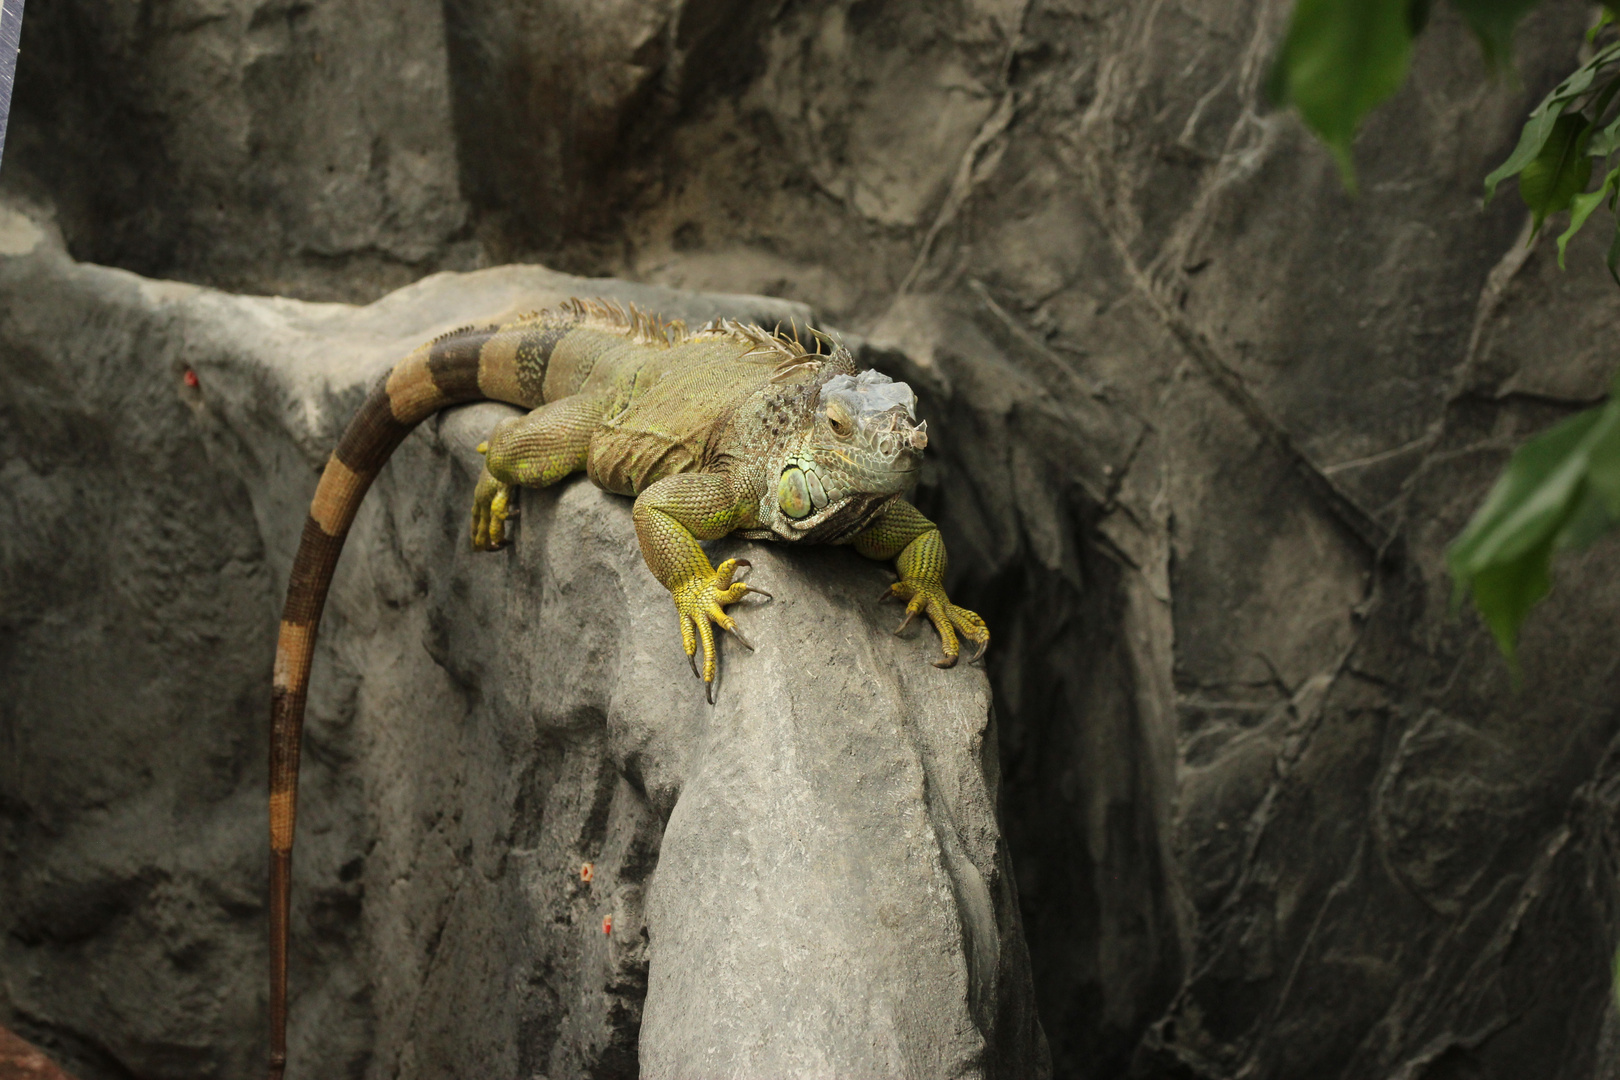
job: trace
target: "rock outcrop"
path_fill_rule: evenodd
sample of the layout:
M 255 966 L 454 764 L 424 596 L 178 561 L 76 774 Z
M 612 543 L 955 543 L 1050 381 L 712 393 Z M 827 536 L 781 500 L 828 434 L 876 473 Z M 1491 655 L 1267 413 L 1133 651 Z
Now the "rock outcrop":
M 1033 1076 L 1043 1055 L 1011 872 L 995 818 L 999 769 L 988 685 L 981 668 L 935 669 L 932 635 L 890 636 L 897 614 L 874 601 L 889 575 L 849 550 L 791 551 L 736 540 L 777 601 L 744 605 L 757 654 L 726 645 L 716 707 L 689 674 L 667 594 L 644 569 L 626 501 L 579 481 L 525 495 L 516 545 L 476 557 L 464 538 L 479 443 L 509 407 L 489 404 L 448 412 L 409 438 L 367 499 L 337 574 L 314 673 L 296 865 L 291 1076 L 637 1076 L 660 1077 L 735 1075 Z M 7 737 L 4 970 L 8 1012 L 50 1039 L 82 1077 L 251 1075 L 262 1052 L 265 711 L 270 634 L 317 465 L 375 375 L 422 340 L 466 319 L 579 295 L 611 295 L 675 317 L 805 321 L 802 307 L 757 298 L 690 295 L 521 267 L 431 278 L 364 308 L 238 297 L 71 262 L 44 224 L 8 207 L 0 236 L 6 471 L 4 614 Z

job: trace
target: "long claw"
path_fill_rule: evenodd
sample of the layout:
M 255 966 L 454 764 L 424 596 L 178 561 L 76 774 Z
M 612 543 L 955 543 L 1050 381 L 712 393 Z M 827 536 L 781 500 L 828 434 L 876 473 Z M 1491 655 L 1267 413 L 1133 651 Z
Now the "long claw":
M 918 614 L 923 612 L 933 624 L 939 636 L 943 654 L 942 659 L 933 662 L 937 668 L 953 668 L 959 661 L 961 654 L 960 641 L 964 637 L 977 646 L 968 663 L 975 663 L 983 657 L 988 647 L 990 634 L 982 619 L 974 612 L 951 604 L 938 580 L 907 579 L 904 575 L 884 593 L 883 599 L 893 597 L 907 602 L 906 616 L 894 632 L 897 636 L 904 632 Z
M 750 592 L 759 592 L 769 598 L 770 594 L 733 578 L 738 569 L 752 565 L 745 559 L 727 559 L 707 574 L 700 573 L 670 586 L 690 667 L 705 684 L 705 699 L 712 705 L 715 701 L 714 682 L 717 676 L 719 653 L 716 629 L 733 635 L 746 650 L 754 651 L 755 647 L 724 609 Z M 702 664 L 697 659 L 698 649 L 702 649 Z
M 763 596 L 769 599 L 774 599 L 774 595 L 765 590 L 749 585 L 743 584 L 746 590 L 745 595 L 749 593 L 755 593 Z
M 894 599 L 898 599 L 891 586 L 885 588 L 877 599 L 879 603 L 885 602 Z

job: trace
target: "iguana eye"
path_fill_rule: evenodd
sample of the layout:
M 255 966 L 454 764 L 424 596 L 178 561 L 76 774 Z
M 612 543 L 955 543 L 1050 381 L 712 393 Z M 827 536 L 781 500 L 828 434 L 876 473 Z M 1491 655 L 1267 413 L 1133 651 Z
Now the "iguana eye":
M 835 435 L 845 439 L 853 433 L 854 426 L 845 406 L 841 402 L 834 400 L 827 405 L 827 420 Z

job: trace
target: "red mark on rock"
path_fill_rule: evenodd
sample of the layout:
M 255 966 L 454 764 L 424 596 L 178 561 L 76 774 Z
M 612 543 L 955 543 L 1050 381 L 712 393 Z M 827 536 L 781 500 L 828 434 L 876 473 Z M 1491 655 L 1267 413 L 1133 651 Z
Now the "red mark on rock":
M 612 915 L 608 915 L 604 917 L 602 924 L 602 928 L 604 935 L 611 935 L 612 929 Z
M 184 372 L 183 380 L 185 385 L 189 388 L 196 389 L 199 385 L 200 381 L 194 370 L 188 369 Z
M 587 883 L 592 881 L 594 873 L 594 863 L 586 862 L 581 865 L 580 872 L 580 880 Z

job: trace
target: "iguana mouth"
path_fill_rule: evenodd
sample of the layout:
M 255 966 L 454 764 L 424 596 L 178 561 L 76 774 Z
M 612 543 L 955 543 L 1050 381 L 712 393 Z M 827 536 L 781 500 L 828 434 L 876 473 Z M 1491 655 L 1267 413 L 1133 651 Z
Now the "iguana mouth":
M 796 519 L 785 515 L 778 516 L 775 534 L 785 539 L 821 543 L 835 543 L 861 530 L 896 496 L 861 493 L 844 497 L 805 517 Z
M 916 452 L 898 452 L 886 461 L 844 449 L 818 446 L 809 454 L 789 458 L 784 464 L 777 486 L 777 507 L 795 528 L 810 528 L 850 499 L 866 495 L 888 496 L 902 492 L 914 482 L 919 471 L 920 457 Z

